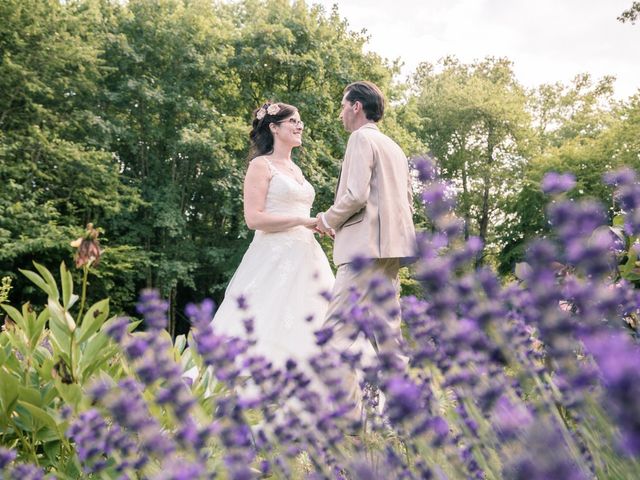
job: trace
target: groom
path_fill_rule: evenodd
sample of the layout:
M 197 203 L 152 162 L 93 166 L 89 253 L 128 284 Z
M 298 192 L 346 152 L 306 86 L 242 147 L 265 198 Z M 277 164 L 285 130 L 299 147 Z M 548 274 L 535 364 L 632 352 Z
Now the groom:
M 383 322 L 385 334 L 376 334 L 368 338 L 377 354 L 385 353 L 398 354 L 401 340 L 398 272 L 401 265 L 416 254 L 415 231 L 412 218 L 412 190 L 407 158 L 396 143 L 378 129 L 377 124 L 384 114 L 384 96 L 376 85 L 366 80 L 350 84 L 345 88 L 341 105 L 340 120 L 350 134 L 342 166 L 334 203 L 327 211 L 318 214 L 318 230 L 327 234 L 335 234 L 333 260 L 338 267 L 332 296 L 324 326 L 333 328 L 333 335 L 327 346 L 340 352 L 348 352 L 359 347 L 354 338 L 356 328 L 349 320 L 349 312 L 356 306 L 364 308 L 374 321 Z M 346 372 L 346 385 L 350 399 L 358 407 L 362 406 L 357 372 Z

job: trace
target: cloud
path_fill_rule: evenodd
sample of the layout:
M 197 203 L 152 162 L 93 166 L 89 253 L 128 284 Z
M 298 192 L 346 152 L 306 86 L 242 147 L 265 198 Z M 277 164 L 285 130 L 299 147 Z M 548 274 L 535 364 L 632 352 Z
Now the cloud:
M 625 97 L 634 94 L 640 85 L 640 26 L 619 23 L 615 18 L 630 5 L 628 0 L 538 0 L 534 2 L 525 0 L 343 0 L 314 0 L 330 8 L 332 3 L 337 3 L 341 16 L 346 17 L 353 30 L 366 29 L 371 37 L 367 48 L 389 59 L 402 58 L 405 62 L 403 73 L 408 74 L 422 61 L 434 62 L 447 55 L 454 55 L 467 63 L 487 56 L 506 57 L 513 61 L 517 77 L 525 86 L 532 87 L 541 83 L 567 82 L 577 74 L 587 72 L 598 78 L 609 74 L 617 77 L 616 90 L 619 96 Z

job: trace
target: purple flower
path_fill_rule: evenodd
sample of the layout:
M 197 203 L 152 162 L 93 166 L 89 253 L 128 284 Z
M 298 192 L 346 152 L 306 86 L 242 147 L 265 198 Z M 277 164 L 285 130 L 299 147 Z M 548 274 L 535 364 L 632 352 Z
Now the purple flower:
M 446 420 L 439 416 L 433 416 L 429 421 L 429 427 L 435 435 L 434 441 L 432 443 L 435 447 L 443 445 L 444 441 L 448 437 L 450 432 L 450 428 Z
M 185 309 L 185 313 L 193 324 L 202 324 L 202 325 L 211 323 L 215 312 L 215 303 L 210 299 L 205 299 L 200 304 L 188 303 Z
M 396 376 L 388 380 L 384 387 L 384 391 L 387 397 L 387 403 L 386 407 L 389 418 L 392 422 L 400 422 L 411 419 L 421 408 L 421 400 L 420 390 L 418 386 L 406 377 Z
M 126 317 L 118 317 L 110 323 L 105 327 L 105 333 L 119 343 L 121 342 L 127 333 L 129 323 L 129 319 Z
M 533 421 L 533 416 L 526 406 L 512 403 L 507 396 L 502 395 L 497 401 L 494 407 L 492 419 L 496 430 L 501 439 L 504 441 L 516 438 L 517 434 L 522 431 L 527 429 Z
M 93 409 L 83 412 L 70 426 L 67 433 L 70 438 L 74 440 L 79 459 L 83 466 L 84 471 L 88 474 L 97 474 L 107 466 L 106 458 L 113 457 L 114 452 L 119 452 L 120 458 L 127 459 L 137 451 L 137 445 L 116 425 L 108 426 L 101 414 L 97 410 Z M 119 465 L 126 469 L 127 461 L 123 460 Z
M 357 272 L 361 271 L 368 267 L 372 263 L 372 259 L 370 258 L 365 257 L 361 256 L 355 256 L 349 264 L 352 269 Z
M 6 468 L 16 457 L 16 452 L 12 450 L 4 448 L 5 447 L 0 447 L 0 470 L 2 470 Z
M 135 337 L 130 340 L 126 344 L 124 348 L 126 353 L 131 359 L 135 359 L 140 357 L 144 354 L 148 347 L 148 343 L 146 342 L 144 338 L 139 337 Z
M 606 402 L 605 406 L 613 416 L 622 432 L 622 441 L 620 446 L 627 454 L 635 456 L 640 454 L 640 406 L 637 400 L 640 396 L 640 371 L 638 367 L 640 363 L 640 349 L 637 344 L 633 343 L 625 333 L 619 332 L 603 332 L 584 339 L 585 345 L 596 361 L 601 373 L 603 383 L 606 390 Z
M 239 295 L 236 299 L 238 309 L 243 310 L 248 310 L 249 306 L 246 297 L 243 295 Z
M 439 182 L 433 182 L 425 187 L 421 197 L 428 215 L 432 219 L 437 219 L 451 212 L 455 204 L 455 197 L 452 195 L 451 190 L 445 183 Z
M 210 478 L 207 474 L 207 470 L 204 464 L 198 463 L 176 456 L 171 456 L 163 462 L 161 471 L 153 478 L 156 480 L 194 480 L 206 478 Z
M 435 180 L 437 175 L 437 169 L 433 157 L 428 155 L 424 157 L 419 157 L 413 158 L 411 162 L 413 166 L 418 172 L 418 177 L 421 182 L 429 182 Z
M 139 301 L 136 306 L 138 313 L 142 314 L 147 325 L 152 330 L 161 330 L 166 328 L 167 324 L 167 320 L 166 313 L 168 310 L 169 305 L 167 301 L 161 299 L 157 290 L 151 289 L 146 289 L 141 292 Z
M 523 451 L 505 466 L 504 477 L 517 480 L 548 480 L 552 479 L 575 480 L 587 480 L 587 476 L 574 461 L 559 431 L 543 422 L 533 422 L 522 442 Z
M 316 338 L 316 344 L 320 346 L 324 345 L 332 338 L 333 334 L 333 329 L 330 327 L 326 327 L 328 328 L 321 329 L 314 332 L 314 334 Z
M 576 180 L 574 175 L 570 173 L 561 174 L 554 172 L 549 172 L 544 175 L 541 185 L 542 191 L 547 194 L 558 194 L 563 193 L 574 188 L 576 184 Z
M 11 473 L 11 478 L 23 480 L 44 480 L 44 472 L 39 468 L 34 465 L 30 464 L 17 464 L 13 469 Z
M 636 175 L 635 171 L 627 167 L 611 172 L 604 173 L 603 180 L 606 184 L 615 186 L 624 185 L 628 185 L 633 184 L 636 180 Z

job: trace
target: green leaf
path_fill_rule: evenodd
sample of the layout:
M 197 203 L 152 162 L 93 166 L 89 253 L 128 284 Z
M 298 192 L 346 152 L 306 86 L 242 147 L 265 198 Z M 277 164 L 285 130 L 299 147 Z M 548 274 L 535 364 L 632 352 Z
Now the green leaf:
M 56 420 L 50 415 L 42 409 L 37 406 L 25 401 L 19 400 L 19 405 L 27 409 L 34 419 L 37 420 L 40 425 L 36 424 L 36 426 L 46 426 L 50 428 L 55 431 L 58 431 L 58 426 Z
M 49 287 L 51 293 L 52 293 L 55 300 L 58 300 L 60 295 L 58 289 L 55 279 L 48 269 L 34 261 L 33 263 L 36 268 L 42 276 L 42 277 L 46 282 Z
M 0 399 L 2 402 L 2 407 L 5 415 L 9 416 L 12 412 L 15 406 L 15 403 L 18 398 L 18 388 L 19 382 L 14 376 L 0 368 Z
M 31 332 L 30 343 L 32 348 L 36 346 L 40 337 L 42 334 L 45 325 L 50 316 L 48 306 L 42 310 L 33 324 L 32 333 Z
M 54 317 L 51 317 L 51 321 L 49 322 L 50 334 L 49 338 L 51 339 L 52 345 L 54 347 L 54 351 L 68 356 L 69 352 L 70 333 L 64 324 Z
M 60 273 L 62 292 L 62 303 L 66 310 L 70 309 L 72 305 L 73 293 L 73 285 L 72 276 L 70 272 L 68 271 L 64 262 L 61 262 L 60 267 Z
M 104 333 L 100 332 L 90 339 L 81 354 L 78 364 L 78 370 L 83 383 L 84 383 L 95 370 L 101 368 L 103 363 L 114 356 L 120 351 L 118 347 L 109 343 L 109 339 Z
M 109 337 L 101 331 L 100 334 L 96 335 L 89 340 L 85 347 L 82 351 L 82 356 L 80 360 L 80 364 L 90 363 L 95 355 L 107 345 L 109 341 Z
M 632 247 L 628 249 L 627 254 L 628 259 L 626 263 L 620 267 L 620 270 L 622 277 L 628 280 L 635 280 L 634 276 L 634 272 L 636 269 L 636 263 L 638 260 L 638 255 L 635 248 Z
M 8 314 L 11 319 L 20 329 L 26 333 L 27 330 L 26 325 L 24 318 L 20 312 L 12 306 L 5 304 L 0 304 L 0 307 Z
M 58 301 L 50 297 L 47 304 L 51 315 L 51 319 L 57 322 L 70 333 L 73 333 L 76 329 L 76 324 L 69 312 L 62 307 L 58 302 Z
M 36 273 L 29 270 L 18 269 L 18 270 L 37 286 L 46 293 L 48 297 L 54 297 L 54 292 L 50 288 L 43 278 Z
M 104 299 L 91 306 L 84 316 L 78 334 L 78 343 L 83 343 L 94 333 L 100 328 L 105 321 L 109 313 L 109 299 Z
M 35 325 L 36 321 L 36 314 L 35 312 L 29 303 L 25 303 L 22 307 L 22 315 L 25 321 L 25 333 L 27 338 L 31 339 Z
M 61 382 L 59 378 L 55 378 L 55 384 L 57 389 L 64 402 L 73 409 L 76 410 L 82 398 L 82 394 L 81 387 L 77 384 L 74 383 L 70 384 L 65 384 Z
M 33 405 L 40 406 L 42 405 L 42 400 L 41 396 L 40 391 L 33 388 L 20 385 L 18 388 L 18 395 L 20 399 L 20 402 L 24 401 L 29 403 Z
M 613 218 L 612 225 L 615 227 L 623 227 L 624 225 L 625 218 L 624 215 L 615 215 Z
M 95 371 L 102 370 L 103 366 L 120 352 L 119 348 L 113 345 L 105 349 L 100 350 L 98 355 L 82 370 L 81 369 L 83 382 L 86 382 Z
M 54 365 L 54 358 L 48 357 L 43 361 L 41 365 L 36 366 L 36 370 L 37 370 L 40 376 L 41 380 L 46 381 L 51 381 L 53 378 L 52 373 Z M 44 402 L 47 403 L 49 402 Z
M 62 443 L 59 441 L 51 441 L 43 443 L 43 448 L 45 455 L 51 464 L 56 464 L 57 458 L 61 452 L 61 447 Z
M 175 350 L 179 353 L 182 353 L 186 347 L 186 336 L 184 335 L 178 335 L 175 340 L 174 345 Z

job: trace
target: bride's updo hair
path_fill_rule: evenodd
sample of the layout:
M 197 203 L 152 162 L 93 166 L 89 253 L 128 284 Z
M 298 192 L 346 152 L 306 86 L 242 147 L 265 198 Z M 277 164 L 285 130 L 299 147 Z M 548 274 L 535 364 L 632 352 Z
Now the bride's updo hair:
M 296 107 L 284 103 L 275 102 L 264 104 L 253 112 L 253 118 L 252 129 L 249 135 L 250 136 L 251 146 L 248 158 L 249 161 L 259 156 L 269 154 L 273 152 L 274 138 L 269 126 L 272 123 L 278 123 L 291 116 L 297 111 Z

